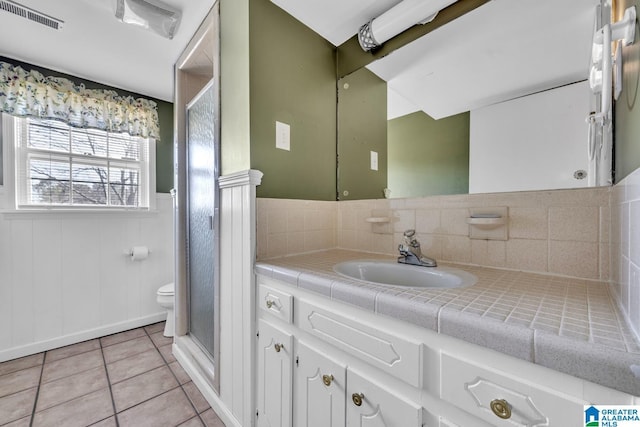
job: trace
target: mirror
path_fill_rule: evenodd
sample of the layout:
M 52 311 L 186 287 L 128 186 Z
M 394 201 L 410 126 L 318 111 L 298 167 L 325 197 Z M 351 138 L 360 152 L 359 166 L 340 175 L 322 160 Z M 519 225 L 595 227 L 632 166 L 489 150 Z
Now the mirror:
M 594 108 L 595 99 L 587 82 L 594 24 L 601 13 L 596 0 L 571 0 L 556 2 L 550 0 L 524 1 L 493 0 L 467 14 L 340 79 L 338 83 L 338 191 L 340 200 L 350 200 L 389 197 L 416 197 L 445 194 L 480 193 L 586 187 L 590 166 L 587 150 L 588 138 L 587 116 Z

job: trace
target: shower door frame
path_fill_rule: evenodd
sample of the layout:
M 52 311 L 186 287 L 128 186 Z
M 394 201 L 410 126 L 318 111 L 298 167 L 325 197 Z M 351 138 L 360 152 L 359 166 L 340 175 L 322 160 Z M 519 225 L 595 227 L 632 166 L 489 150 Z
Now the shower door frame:
M 218 145 L 216 154 L 217 168 L 216 174 L 218 179 L 220 172 L 220 69 L 219 10 L 219 2 L 216 2 L 176 63 L 175 70 L 174 135 L 174 184 L 176 192 L 174 224 L 175 244 L 175 316 L 176 324 L 173 351 L 181 362 L 190 365 L 188 372 L 197 371 L 200 377 L 219 395 L 220 391 L 220 288 L 219 278 L 220 266 L 218 253 L 212 254 L 212 262 L 216 263 L 214 267 L 215 280 L 214 313 L 214 354 L 209 354 L 189 333 L 189 303 L 187 257 L 188 222 L 187 177 L 187 107 L 209 84 L 213 85 L 216 98 L 214 103 L 215 139 Z M 210 57 L 213 61 L 211 68 L 202 73 L 202 57 Z M 215 234 L 215 252 L 219 251 L 220 236 Z M 216 178 L 216 193 L 219 197 L 219 186 Z M 219 215 L 214 215 L 214 221 L 219 221 Z M 219 208 L 219 199 L 214 207 Z

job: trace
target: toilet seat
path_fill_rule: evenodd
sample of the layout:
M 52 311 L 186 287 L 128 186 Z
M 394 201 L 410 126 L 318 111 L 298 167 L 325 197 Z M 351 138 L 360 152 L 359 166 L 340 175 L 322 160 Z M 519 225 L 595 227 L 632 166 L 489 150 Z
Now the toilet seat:
M 163 295 L 172 296 L 175 294 L 174 283 L 170 283 L 165 285 L 164 285 L 158 289 L 157 294 L 159 295 Z

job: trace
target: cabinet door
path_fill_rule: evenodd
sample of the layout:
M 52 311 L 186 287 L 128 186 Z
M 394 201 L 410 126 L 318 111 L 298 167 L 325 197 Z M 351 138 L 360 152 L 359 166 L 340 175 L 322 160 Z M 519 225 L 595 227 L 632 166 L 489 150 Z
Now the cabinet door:
M 266 321 L 260 320 L 258 324 L 259 329 L 258 352 L 258 414 L 257 423 L 258 427 L 291 427 L 292 409 L 292 350 L 293 340 L 291 335 L 278 329 Z
M 301 340 L 297 342 L 297 365 L 295 369 L 295 392 L 294 411 L 296 427 L 339 427 L 345 425 L 345 403 L 346 369 L 345 365 L 332 360 L 320 351 L 309 346 Z
M 407 398 L 395 393 L 387 387 L 379 385 L 364 378 L 358 373 L 349 368 L 347 372 L 347 427 L 422 427 L 422 410 L 421 406 Z

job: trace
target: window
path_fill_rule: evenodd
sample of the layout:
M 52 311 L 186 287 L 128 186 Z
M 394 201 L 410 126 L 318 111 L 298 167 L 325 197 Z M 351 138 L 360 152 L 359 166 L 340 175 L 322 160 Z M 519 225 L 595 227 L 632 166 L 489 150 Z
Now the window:
M 75 128 L 55 120 L 27 118 L 14 118 L 16 202 L 17 208 L 47 207 L 88 208 L 92 207 L 109 208 L 149 208 L 150 193 L 153 171 L 153 154 L 154 140 L 131 136 L 124 133 L 113 133 L 100 130 Z

